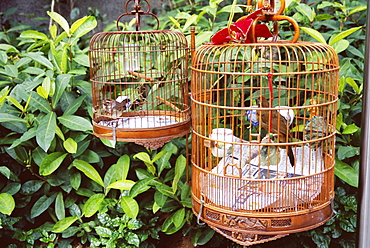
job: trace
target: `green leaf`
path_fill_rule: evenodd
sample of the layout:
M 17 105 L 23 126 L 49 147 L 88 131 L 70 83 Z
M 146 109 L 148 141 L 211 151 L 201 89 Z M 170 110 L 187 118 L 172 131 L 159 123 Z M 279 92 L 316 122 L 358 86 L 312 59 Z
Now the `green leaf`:
M 145 163 L 151 164 L 151 162 L 152 162 L 150 157 L 148 153 L 144 152 L 142 152 L 135 154 L 133 157 L 133 158 L 138 159 L 139 159 Z
M 55 170 L 59 168 L 60 164 L 61 165 L 65 158 L 68 154 L 67 153 L 59 152 L 54 152 L 45 157 L 40 166 L 39 171 L 40 175 L 45 176 L 52 174 Z
M 55 213 L 58 220 L 64 219 L 65 217 L 65 208 L 64 204 L 63 193 L 61 192 L 59 192 L 56 198 L 55 203 Z
M 106 146 L 111 148 L 115 148 L 116 142 L 116 141 L 104 139 L 100 138 L 101 142 Z
M 134 197 L 126 196 L 122 196 L 121 199 L 120 204 L 122 208 L 126 215 L 135 220 L 139 212 L 139 206 L 135 199 L 132 198 Z
M 129 194 L 131 197 L 135 197 L 141 193 L 146 192 L 149 188 L 150 190 L 150 186 L 147 186 L 156 178 L 152 177 L 154 178 L 148 178 L 137 181 L 131 189 Z
M 115 182 L 114 182 L 110 184 L 107 188 L 110 188 L 124 190 L 130 190 L 133 186 L 135 183 L 134 181 L 130 180 L 120 180 Z
M 128 244 L 135 245 L 133 246 L 140 247 L 140 238 L 138 234 L 131 232 L 130 231 L 127 235 L 126 239 Z
M 21 184 L 17 182 L 12 182 L 14 183 L 7 183 L 5 187 L 3 188 L 2 188 L 1 192 L 3 193 L 7 193 L 11 195 L 14 195 L 19 192 L 20 188 L 21 188 Z
M 18 77 L 18 70 L 16 66 L 14 65 L 5 65 L 4 67 L 4 71 L 0 71 L 0 73 L 11 77 L 16 78 Z
M 24 110 L 23 106 L 15 99 L 14 98 L 10 96 L 6 96 L 6 99 L 10 101 L 13 105 L 23 112 Z
M 20 53 L 19 50 L 17 50 L 14 46 L 6 44 L 0 44 L 0 50 L 3 50 L 7 52 L 7 53 L 10 52 L 14 52 L 19 54 Z
M 67 21 L 64 17 L 59 14 L 55 12 L 53 12 L 47 11 L 47 13 L 53 20 L 54 21 L 59 24 L 68 35 L 69 37 L 70 31 L 69 25 Z
M 20 193 L 24 195 L 31 195 L 38 191 L 42 186 L 44 183 L 43 181 L 37 180 L 29 180 L 23 184 L 21 188 L 21 192 Z
M 155 175 L 156 171 L 156 168 L 155 168 L 151 159 L 148 153 L 142 152 L 138 153 L 133 156 L 133 158 L 142 160 L 144 162 L 148 169 L 152 174 L 153 175 Z
M 357 94 L 360 94 L 361 92 L 361 91 L 358 85 L 353 78 L 346 78 L 346 80 L 345 80 L 347 84 L 348 84 L 354 89 Z
M 347 146 L 339 146 L 337 153 L 337 156 L 339 160 L 343 160 L 347 158 L 351 158 L 357 155 L 359 155 L 360 151 L 360 149 L 359 147 Z
M 57 26 L 54 24 L 50 26 L 49 31 L 50 34 L 53 40 L 55 40 L 55 39 L 57 35 Z
M 300 13 L 304 15 L 308 18 L 310 22 L 313 22 L 316 15 L 315 11 L 309 6 L 305 4 L 299 3 L 297 7 L 296 8 Z
M 101 203 L 104 199 L 104 194 L 100 193 L 92 195 L 88 200 L 87 200 L 82 209 L 82 213 L 87 217 L 90 217 L 94 215 L 99 209 Z
M 20 36 L 22 38 L 27 38 L 38 39 L 47 41 L 48 39 L 48 37 L 43 33 L 33 30 L 25 30 L 27 31 L 23 31 Z
M 96 17 L 90 16 L 89 17 L 85 18 L 87 17 L 80 18 L 83 20 L 83 23 L 81 24 L 78 19 L 74 24 L 72 24 L 74 32 L 73 33 L 71 40 L 71 45 L 73 45 L 77 43 L 79 39 L 80 38 L 86 34 L 91 31 L 97 26 L 97 22 L 95 18 Z
M 10 169 L 5 166 L 0 166 L 0 174 L 4 175 L 7 179 L 10 179 L 10 176 L 12 172 L 11 173 Z
M 180 24 L 176 19 L 171 16 L 168 17 L 178 29 L 181 29 L 181 25 Z
M 358 6 L 351 10 L 348 14 L 348 16 L 349 16 L 355 13 L 366 10 L 367 9 L 367 5 L 360 5 L 362 6 Z
M 323 37 L 321 33 L 320 33 L 316 30 L 314 29 L 305 27 L 301 27 L 301 29 L 315 39 L 319 42 L 327 44 L 326 43 L 325 38 Z
M 84 152 L 78 157 L 80 160 L 83 160 L 89 163 L 99 163 L 101 158 L 99 156 L 97 153 L 89 149 L 88 149 Z
M 72 130 L 79 131 L 91 131 L 93 128 L 91 122 L 87 120 L 82 117 L 74 115 L 64 115 L 60 117 L 58 117 L 58 119 L 62 125 L 63 124 L 66 127 Z
M 69 138 L 63 142 L 63 145 L 67 152 L 72 153 L 76 153 L 77 151 L 77 143 L 71 138 Z
M 336 35 L 334 35 L 330 38 L 329 42 L 329 46 L 330 44 L 331 46 L 337 42 L 352 34 L 353 33 L 362 28 L 362 26 L 358 27 L 356 27 L 349 29 L 348 29 Z
M 70 183 L 73 189 L 78 190 L 81 184 L 81 174 L 79 172 L 75 172 L 70 175 Z
M 49 102 L 43 98 L 39 95 L 37 94 L 31 94 L 36 92 L 30 92 L 26 99 L 31 99 L 31 106 L 35 107 L 36 108 L 45 113 L 49 113 L 51 112 L 51 108 Z M 24 98 L 26 95 L 23 97 L 21 97 L 25 100 Z
M 116 172 L 118 175 L 119 180 L 125 180 L 127 177 L 130 167 L 130 158 L 127 154 L 122 156 L 118 159 L 118 160 L 116 164 L 115 163 Z
M 79 219 L 79 217 L 75 217 L 71 216 L 72 217 L 67 217 L 63 219 L 58 221 L 53 227 L 51 231 L 57 233 L 63 232 L 65 230 L 72 225 L 75 221 Z
M 338 159 L 335 160 L 335 164 L 334 171 L 336 176 L 337 176 L 345 182 L 354 187 L 358 187 L 358 184 L 359 176 L 355 169 L 353 168 L 349 165 Z
M 36 91 L 39 95 L 45 99 L 49 98 L 48 97 L 48 92 L 46 91 L 44 87 L 40 86 L 38 86 L 36 90 Z
M 185 218 L 183 219 L 181 224 L 180 225 L 176 227 L 174 224 L 174 214 L 176 213 L 173 213 L 165 220 L 162 226 L 162 231 L 166 233 L 167 234 L 172 234 L 176 232 L 185 224 L 186 220 Z
M 7 215 L 10 215 L 14 209 L 15 207 L 15 203 L 14 199 L 10 194 L 6 193 L 0 193 L 0 213 Z
M 28 57 L 42 65 L 43 65 L 49 69 L 53 70 L 54 68 L 53 64 L 40 52 L 31 52 L 24 55 L 24 56 Z
M 32 218 L 34 218 L 40 215 L 47 210 L 54 201 L 56 197 L 56 194 L 53 194 L 53 195 L 49 197 L 45 195 L 41 196 L 35 203 L 32 207 L 31 209 L 30 216 Z
M 344 129 L 342 133 L 343 134 L 351 134 L 355 133 L 359 130 L 359 126 L 358 128 L 355 124 L 349 124 L 351 125 L 347 125 Z
M 179 228 L 183 222 L 185 217 L 185 208 L 182 208 L 180 209 L 174 213 L 172 218 L 173 222 L 173 223 L 177 229 L 178 228 Z
M 102 179 L 99 174 L 95 169 L 95 168 L 88 163 L 82 160 L 74 160 L 72 164 L 79 170 L 85 174 L 88 177 L 103 187 L 104 187 L 104 184 Z
M 27 120 L 26 120 L 22 118 L 17 117 L 13 115 L 4 113 L 0 113 L 0 123 L 3 122 L 18 122 L 27 123 Z
M 89 67 L 90 66 L 89 61 L 89 57 L 87 55 L 83 54 L 78 54 L 80 55 L 75 56 L 73 60 L 80 65 L 87 67 Z
M 112 231 L 108 228 L 100 226 L 96 226 L 98 227 L 95 227 L 96 233 L 101 237 L 105 237 L 110 238 L 112 235 Z
M 199 246 L 204 245 L 214 236 L 215 232 L 213 229 L 209 228 L 205 229 L 207 230 L 202 229 L 198 229 L 196 234 L 192 236 L 192 242 L 194 246 Z
M 55 92 L 52 99 L 52 107 L 55 109 L 66 88 L 71 80 L 72 76 L 73 75 L 67 74 L 61 74 L 57 76 L 55 83 L 56 85 Z
M 182 32 L 183 32 L 189 28 L 196 20 L 198 16 L 194 14 L 185 22 L 183 29 L 182 27 Z
M 55 136 L 56 126 L 56 115 L 54 112 L 50 112 L 45 116 L 41 119 L 40 123 L 36 131 L 36 140 L 39 146 L 46 152 L 47 152 Z
M 344 51 L 348 48 L 350 44 L 349 41 L 342 39 L 344 40 L 341 40 L 334 44 L 333 47 L 337 54 L 338 52 L 338 54 L 341 53 L 343 51 Z
M 74 100 L 66 109 L 63 114 L 64 115 L 68 116 L 69 115 L 73 115 L 78 109 L 81 105 L 83 101 L 86 97 L 86 95 L 81 95 L 81 96 Z
M 181 155 L 177 158 L 175 166 L 175 175 L 172 184 L 173 193 L 176 193 L 177 189 L 178 183 L 181 177 L 184 173 L 186 166 L 186 158 L 182 155 Z

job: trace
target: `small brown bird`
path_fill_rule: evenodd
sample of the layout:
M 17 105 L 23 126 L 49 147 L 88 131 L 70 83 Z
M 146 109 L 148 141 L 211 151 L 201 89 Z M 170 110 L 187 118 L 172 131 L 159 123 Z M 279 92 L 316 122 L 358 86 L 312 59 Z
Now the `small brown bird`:
M 101 101 L 102 109 L 102 114 L 105 115 L 109 115 L 113 117 L 119 117 L 121 116 L 123 112 L 127 112 L 130 109 L 131 105 L 131 100 L 126 96 L 120 96 L 115 100 L 109 99 L 105 99 Z
M 257 110 L 256 113 L 257 119 L 260 124 L 262 128 L 266 129 L 269 133 L 273 133 L 278 135 L 278 141 L 283 143 L 287 143 L 290 137 L 292 137 L 289 130 L 289 124 L 287 120 L 276 110 Z M 269 104 L 266 98 L 260 95 L 257 102 L 261 108 L 270 108 Z M 287 153 L 290 162 L 292 166 L 296 165 L 293 152 L 291 146 L 287 146 Z

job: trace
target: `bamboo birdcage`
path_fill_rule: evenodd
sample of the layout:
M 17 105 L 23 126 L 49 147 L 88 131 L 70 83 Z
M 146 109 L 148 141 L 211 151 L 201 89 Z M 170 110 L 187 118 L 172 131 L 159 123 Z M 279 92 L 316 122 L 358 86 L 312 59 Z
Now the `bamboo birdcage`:
M 125 15 L 136 15 L 137 31 L 126 31 L 106 32 L 95 34 L 91 40 L 89 52 L 90 60 L 90 78 L 92 85 L 93 122 L 94 134 L 98 137 L 111 140 L 133 142 L 156 150 L 171 139 L 188 134 L 190 127 L 190 107 L 188 97 L 188 44 L 184 35 L 176 31 L 160 30 L 140 31 L 140 16 L 145 14 L 153 16 L 158 20 L 155 15 L 141 10 L 139 0 L 135 0 L 134 12 L 127 11 L 129 0 L 125 6 L 127 13 L 121 15 L 117 21 L 117 27 L 119 31 L 118 20 Z
M 299 28 L 294 20 L 279 15 L 263 14 L 255 19 L 251 28 L 259 21 L 274 21 L 287 20 L 292 23 L 295 29 L 293 41 L 257 41 L 252 30 L 251 43 L 204 44 L 193 52 L 191 70 L 192 130 L 192 187 L 193 209 L 199 220 L 204 222 L 221 234 L 238 243 L 246 246 L 276 239 L 292 233 L 311 229 L 321 225 L 331 218 L 333 211 L 336 114 L 338 97 L 339 65 L 338 58 L 334 50 L 326 44 L 297 41 L 299 34 Z

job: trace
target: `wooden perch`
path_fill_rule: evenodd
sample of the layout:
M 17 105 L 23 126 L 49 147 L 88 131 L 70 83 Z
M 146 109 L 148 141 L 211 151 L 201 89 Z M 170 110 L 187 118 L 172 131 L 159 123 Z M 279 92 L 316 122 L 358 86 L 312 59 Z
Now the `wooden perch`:
M 178 107 L 166 100 L 158 96 L 155 97 L 163 103 L 167 105 L 173 109 L 179 112 L 181 111 Z
M 144 74 L 132 71 L 128 71 L 129 74 L 135 76 L 146 80 L 150 82 L 154 82 L 156 80 L 152 78 L 148 76 L 147 76 Z

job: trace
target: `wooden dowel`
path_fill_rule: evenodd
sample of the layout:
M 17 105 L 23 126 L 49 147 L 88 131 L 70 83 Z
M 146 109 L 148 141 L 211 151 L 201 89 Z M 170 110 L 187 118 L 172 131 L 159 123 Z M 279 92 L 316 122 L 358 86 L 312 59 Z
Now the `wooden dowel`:
M 181 111 L 178 107 L 164 99 L 158 96 L 155 97 L 163 103 L 167 105 L 175 110 L 179 112 Z
M 146 80 L 150 82 L 154 82 L 156 80 L 152 78 L 148 76 L 147 76 L 144 74 L 132 71 L 128 71 L 129 74 L 135 76 Z

